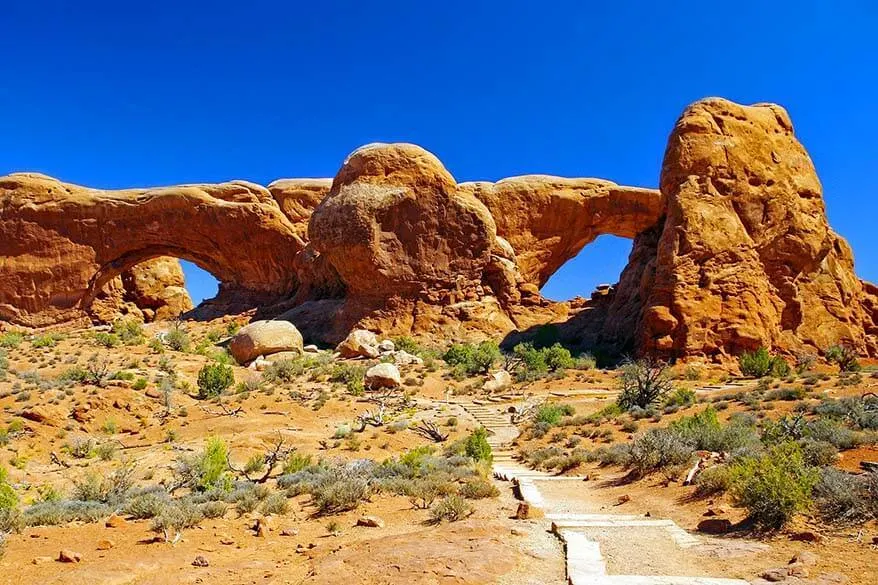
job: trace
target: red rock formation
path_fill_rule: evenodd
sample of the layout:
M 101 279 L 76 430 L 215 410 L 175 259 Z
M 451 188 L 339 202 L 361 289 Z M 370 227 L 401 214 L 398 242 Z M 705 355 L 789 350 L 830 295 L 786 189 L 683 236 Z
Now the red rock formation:
M 120 315 L 129 315 L 145 322 L 172 319 L 192 309 L 193 305 L 185 286 L 185 278 L 178 259 L 168 257 L 158 257 L 138 264 L 127 270 L 107 284 L 93 302 L 90 312 L 102 321 L 111 321 Z
M 38 174 L 16 174 L 0 178 L 0 240 L 2 247 L 0 270 L 0 318 L 16 324 L 31 326 L 48 325 L 81 317 L 90 309 L 92 301 L 108 282 L 139 263 L 161 255 L 189 259 L 212 273 L 220 282 L 220 295 L 230 307 L 239 309 L 292 294 L 297 285 L 293 260 L 304 244 L 268 190 L 245 182 L 117 191 L 99 191 L 64 183 Z
M 85 189 L 37 175 L 13 175 L 0 180 L 0 318 L 27 325 L 44 325 L 87 314 L 104 319 L 92 301 L 107 283 L 143 261 L 163 254 L 193 260 L 222 281 L 216 312 L 260 306 L 265 315 L 283 313 L 309 338 L 336 343 L 355 327 L 438 340 L 491 337 L 558 322 L 565 337 L 582 345 L 667 356 L 709 356 L 719 359 L 763 345 L 787 352 L 819 350 L 838 342 L 850 343 L 861 352 L 878 353 L 878 289 L 856 278 L 851 251 L 845 241 L 829 228 L 816 172 L 784 109 L 774 105 L 740 106 L 719 98 L 696 102 L 685 111 L 669 137 L 659 190 L 625 187 L 597 179 L 568 179 L 535 175 L 488 182 L 458 184 L 435 156 L 413 144 L 368 145 L 347 158 L 334 179 L 278 180 L 266 189 L 246 182 L 107 192 Z M 561 265 L 604 232 L 634 239 L 632 254 L 618 284 L 585 301 L 552 304 L 538 290 Z M 129 285 L 144 279 L 128 276 L 124 293 L 141 309 L 156 310 L 157 294 L 133 294 Z
M 667 202 L 665 221 L 653 250 L 634 252 L 655 258 L 653 266 L 635 283 L 644 306 L 635 342 L 642 351 L 681 356 L 733 354 L 763 346 L 789 351 L 822 349 L 844 340 L 863 352 L 867 349 L 863 286 L 854 274 L 852 253 L 846 242 L 828 227 L 821 186 L 810 158 L 796 138 L 787 112 L 780 105 L 764 104 L 748 107 L 717 98 L 701 100 L 686 109 L 670 135 L 662 171 L 661 190 Z

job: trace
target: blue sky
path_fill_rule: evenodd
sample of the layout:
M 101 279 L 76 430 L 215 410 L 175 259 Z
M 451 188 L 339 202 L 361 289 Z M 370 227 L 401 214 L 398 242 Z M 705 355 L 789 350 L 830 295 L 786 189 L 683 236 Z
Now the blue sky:
M 488 2 L 447 0 L 443 2 L 260 2 L 119 2 L 4 0 L 0 6 L 0 173 L 30 169 L 95 187 L 146 186 L 243 178 L 264 184 L 281 177 L 332 176 L 347 153 L 371 141 L 413 141 L 436 153 L 459 181 L 537 172 L 571 176 L 597 176 L 632 185 L 656 186 L 667 134 L 686 103 L 717 94 L 744 103 L 774 101 L 786 106 L 821 175 L 831 223 L 854 247 L 859 275 L 878 281 L 878 238 L 873 237 L 878 210 L 878 41 L 878 7 L 870 1 L 680 2 Z M 560 270 L 544 291 L 555 299 L 588 294 L 596 283 L 616 281 L 631 243 L 604 236 Z M 210 280 L 189 268 L 189 288 L 197 299 L 209 294 Z

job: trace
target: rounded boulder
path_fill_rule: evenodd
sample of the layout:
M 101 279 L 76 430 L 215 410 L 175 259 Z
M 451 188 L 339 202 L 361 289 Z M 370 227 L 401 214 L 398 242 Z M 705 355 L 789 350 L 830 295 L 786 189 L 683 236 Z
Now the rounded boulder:
M 231 340 L 229 344 L 229 351 L 238 363 L 243 364 L 251 361 L 261 355 L 265 356 L 281 352 L 291 351 L 301 353 L 303 352 L 303 339 L 301 334 L 294 325 L 286 321 L 256 321 L 242 328 Z

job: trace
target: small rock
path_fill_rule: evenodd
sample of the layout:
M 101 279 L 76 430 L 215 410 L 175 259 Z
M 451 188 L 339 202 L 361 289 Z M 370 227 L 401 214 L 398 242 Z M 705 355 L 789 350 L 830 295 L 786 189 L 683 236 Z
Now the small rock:
M 115 545 L 114 542 L 108 539 L 103 539 L 99 541 L 96 546 L 96 549 L 101 551 L 113 549 Z
M 208 560 L 204 557 L 200 555 L 199 555 L 197 556 L 196 556 L 192 563 L 193 566 L 200 567 L 207 567 L 210 565 L 209 564 Z
M 352 358 L 361 357 L 374 358 L 379 356 L 377 336 L 369 330 L 354 330 L 337 346 L 336 351 L 344 358 Z
M 788 571 L 784 568 L 774 568 L 763 571 L 760 575 L 760 577 L 768 581 L 773 582 L 777 582 L 785 580 L 788 576 Z
M 530 518 L 531 514 L 530 505 L 525 502 L 520 502 L 517 509 L 516 513 L 515 518 L 519 520 L 524 520 Z
M 388 363 L 380 363 L 366 370 L 365 379 L 365 386 L 370 389 L 390 388 L 390 389 L 399 387 L 402 384 L 400 372 L 396 365 Z
M 423 359 L 407 352 L 403 350 L 393 352 L 391 354 L 394 364 L 399 365 L 423 365 Z
M 390 339 L 386 339 L 381 341 L 378 345 L 378 349 L 380 353 L 392 353 L 395 349 L 395 344 Z
M 384 528 L 384 521 L 376 516 L 363 516 L 357 519 L 356 526 L 378 528 Z
M 723 534 L 729 532 L 732 527 L 731 521 L 725 518 L 709 518 L 699 522 L 697 526 L 697 531 L 709 534 Z
M 790 534 L 789 539 L 795 541 L 817 543 L 821 542 L 823 539 L 821 535 L 815 532 L 811 531 L 803 531 Z
M 229 536 L 227 535 L 221 535 L 219 539 L 220 544 L 225 545 L 233 545 L 235 544 L 235 540 Z
M 711 517 L 723 515 L 726 513 L 725 509 L 720 507 L 712 507 L 707 509 L 707 511 L 702 515 L 706 517 Z
M 616 505 L 622 505 L 631 501 L 631 497 L 626 494 L 619 497 Z
M 119 528 L 127 526 L 127 521 L 122 517 L 116 514 L 112 514 L 105 522 L 105 526 L 109 528 Z
M 46 556 L 39 556 L 32 559 L 32 564 L 37 565 L 48 563 L 53 561 L 54 559 L 52 557 Z
M 808 551 L 800 551 L 794 556 L 792 558 L 788 563 L 792 565 L 795 564 L 797 565 L 812 566 L 818 562 L 819 558 L 815 553 Z
M 319 348 L 315 345 L 311 344 L 304 346 L 303 351 L 307 353 L 318 353 L 320 352 Z
M 257 537 L 267 537 L 271 529 L 270 523 L 270 519 L 267 517 L 262 517 L 257 519 L 254 528 Z
M 70 550 L 65 549 L 59 552 L 58 561 L 66 563 L 78 563 L 82 560 L 82 556 L 80 553 Z
M 299 532 L 297 529 L 287 528 L 280 530 L 280 536 L 289 537 L 293 536 L 297 536 Z
M 528 532 L 514 528 L 511 530 L 511 534 L 515 536 L 526 536 Z
M 788 569 L 788 575 L 799 578 L 805 578 L 809 577 L 809 571 L 806 566 L 798 565 L 791 565 Z
M 508 387 L 512 384 L 512 378 L 508 371 L 504 370 L 501 370 L 490 375 L 489 379 L 483 384 L 482 389 L 488 393 L 498 392 Z

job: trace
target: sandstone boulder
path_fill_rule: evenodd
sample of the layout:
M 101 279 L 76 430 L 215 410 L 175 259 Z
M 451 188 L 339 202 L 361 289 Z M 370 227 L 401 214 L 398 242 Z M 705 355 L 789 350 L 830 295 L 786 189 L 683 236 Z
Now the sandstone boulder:
M 392 389 L 401 386 L 402 382 L 400 372 L 396 365 L 389 363 L 380 363 L 370 368 L 366 371 L 364 384 L 368 389 L 375 390 L 385 388 Z
M 367 330 L 357 329 L 350 332 L 348 336 L 336 347 L 336 351 L 344 358 L 355 358 L 360 357 L 373 358 L 378 357 L 379 353 L 378 346 L 379 342 L 377 336 L 372 332 Z
M 489 393 L 498 392 L 507 388 L 512 385 L 513 379 L 507 370 L 501 370 L 490 375 L 488 380 L 483 384 L 482 389 Z
M 286 321 L 256 321 L 240 329 L 231 340 L 228 347 L 229 351 L 239 364 L 244 364 L 260 356 L 264 356 L 279 352 L 294 351 L 301 353 L 303 349 L 303 341 L 302 336 L 294 325 Z

